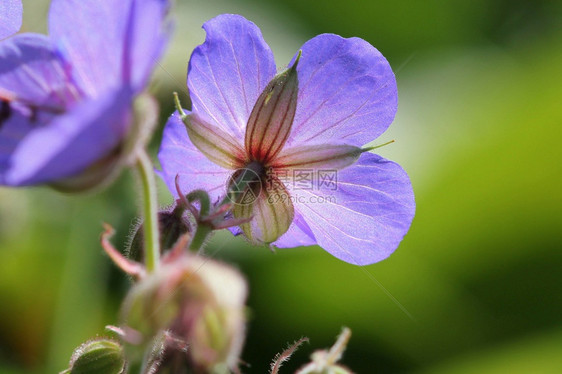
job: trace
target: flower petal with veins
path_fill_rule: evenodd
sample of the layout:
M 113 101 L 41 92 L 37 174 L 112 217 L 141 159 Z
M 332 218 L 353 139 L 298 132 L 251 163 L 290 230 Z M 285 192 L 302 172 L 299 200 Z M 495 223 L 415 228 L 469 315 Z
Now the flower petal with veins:
M 325 184 L 316 183 L 313 190 L 295 190 L 293 186 L 288 184 L 297 211 L 303 216 L 321 247 L 339 259 L 357 265 L 365 265 L 380 261 L 388 257 L 396 248 L 410 227 L 415 211 L 415 202 L 411 184 L 405 171 L 397 164 L 372 153 L 365 152 L 355 164 L 337 172 L 336 190 Z
M 238 138 L 243 138 L 245 128 L 252 109 L 258 97 L 268 83 L 276 73 L 276 69 L 273 54 L 264 40 L 258 27 L 251 22 L 238 15 L 226 14 L 215 18 L 205 23 L 203 27 L 207 33 L 205 42 L 193 51 L 188 68 L 188 86 L 192 103 L 192 110 L 207 122 Z
M 319 144 L 336 140 L 357 146 L 362 146 L 380 136 L 393 121 L 397 109 L 398 99 L 395 76 L 388 62 L 380 52 L 362 38 L 345 38 L 332 34 L 322 34 L 309 40 L 301 47 L 302 55 L 298 68 L 300 86 L 297 110 L 290 138 L 286 144 L 293 146 L 308 144 Z

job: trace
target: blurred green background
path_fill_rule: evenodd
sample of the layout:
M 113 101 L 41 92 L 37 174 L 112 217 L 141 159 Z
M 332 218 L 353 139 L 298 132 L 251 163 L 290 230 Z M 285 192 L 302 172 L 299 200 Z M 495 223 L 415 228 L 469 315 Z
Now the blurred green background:
M 175 12 L 176 30 L 169 52 L 156 73 L 153 89 L 162 102 L 162 123 L 171 110 L 171 91 L 185 91 L 186 66 L 191 50 L 205 39 L 200 24 L 219 13 L 240 13 L 259 25 L 275 54 L 278 66 L 283 66 L 304 41 L 322 32 L 361 37 L 372 43 L 387 57 L 396 72 L 400 101 L 396 122 L 376 143 L 396 139 L 396 143 L 380 149 L 380 154 L 398 162 L 409 172 L 416 193 L 417 213 L 410 231 L 397 251 L 384 262 L 362 268 L 341 262 L 316 247 L 271 252 L 219 234 L 207 249 L 209 253 L 242 269 L 251 284 L 249 304 L 251 311 L 247 342 L 242 358 L 252 366 L 242 368 L 247 373 L 266 373 L 275 354 L 302 335 L 311 339 L 280 372 L 289 374 L 306 361 L 313 350 L 330 346 L 343 325 L 354 331 L 343 361 L 357 373 L 562 373 L 562 61 L 562 5 L 561 1 L 485 0 L 338 1 L 178 0 Z M 20 190 L 0 189 L 0 373 L 55 373 L 65 368 L 74 347 L 116 321 L 119 303 L 130 285 L 102 252 L 98 243 L 103 221 L 118 229 L 114 242 L 122 248 L 138 209 L 135 178 L 127 171 L 112 187 L 97 195 L 66 196 L 42 187 Z M 25 1 L 25 30 L 44 31 L 48 1 Z M 171 201 L 167 190 L 160 184 L 162 206 Z M 150 153 L 155 156 L 160 137 L 157 133 Z

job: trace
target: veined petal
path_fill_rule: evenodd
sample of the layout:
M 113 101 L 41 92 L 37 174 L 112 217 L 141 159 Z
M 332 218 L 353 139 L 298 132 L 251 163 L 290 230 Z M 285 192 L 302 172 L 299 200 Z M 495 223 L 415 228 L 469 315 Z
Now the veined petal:
M 253 23 L 238 15 L 227 15 L 218 16 L 205 23 L 203 27 L 207 34 L 205 42 L 194 50 L 190 60 L 188 74 L 188 83 L 193 111 L 208 123 L 217 127 L 239 139 L 243 138 L 246 125 L 252 109 L 258 97 L 276 72 L 274 57 L 269 47 L 265 42 L 258 27 Z
M 232 170 L 226 169 L 209 160 L 198 148 L 193 145 L 187 133 L 185 126 L 176 111 L 169 119 L 165 126 L 163 136 L 158 155 L 162 170 L 159 174 L 165 182 L 173 195 L 177 197 L 175 185 L 175 181 L 176 175 L 179 175 L 179 181 L 180 187 L 183 193 L 187 193 L 195 189 L 203 189 L 207 191 L 211 197 L 211 201 L 215 202 L 225 194 L 229 177 L 232 173 Z
M 394 251 L 408 230 L 413 218 L 415 210 L 414 196 L 408 176 L 399 165 L 371 153 L 364 153 L 354 165 L 337 172 L 335 183 L 316 183 L 313 189 L 300 189 L 290 184 L 286 184 L 295 202 L 295 210 L 301 214 L 311 229 L 319 245 L 336 257 L 346 262 L 358 265 L 367 265 L 383 260 Z
M 299 146 L 295 147 L 285 148 L 274 161 L 272 165 L 274 169 L 309 168 L 341 169 L 354 163 L 365 150 L 355 146 L 339 144 L 325 144 L 323 145 Z
M 397 89 L 394 75 L 387 61 L 378 50 L 360 38 L 345 39 L 334 34 L 324 34 L 311 39 L 302 46 L 302 55 L 298 68 L 300 91 L 299 89 L 298 105 L 288 146 L 338 141 L 357 146 L 361 146 L 373 140 L 383 133 L 393 120 L 397 109 Z
M 298 85 L 298 79 L 296 71 L 298 60 L 288 69 L 274 77 L 268 85 L 260 95 L 250 115 L 246 129 L 245 136 L 245 147 L 251 159 L 259 161 L 266 164 L 280 152 L 288 137 L 291 129 L 297 105 Z
M 304 220 L 299 212 L 295 210 L 294 215 L 293 221 L 290 226 L 287 232 L 281 236 L 278 240 L 275 241 L 274 246 L 280 248 L 292 248 L 300 246 L 308 246 L 317 244 L 315 237 L 307 223 Z
M 68 177 L 80 172 L 115 149 L 119 144 L 129 129 L 131 122 L 132 93 L 125 88 L 106 95 L 101 98 L 83 101 L 73 107 L 65 113 L 55 117 L 47 125 L 40 127 L 36 127 L 31 131 L 24 133 L 15 146 L 4 165 L 2 183 L 13 186 L 30 185 L 49 182 Z
M 56 112 L 63 111 L 68 104 L 76 99 L 78 93 L 65 72 L 65 63 L 57 53 L 49 38 L 38 34 L 21 34 L 0 43 L 0 99 L 17 102 L 22 106 L 31 106 L 35 109 Z
M 185 118 L 184 122 L 191 142 L 210 160 L 218 165 L 228 169 L 237 169 L 243 167 L 245 156 L 244 150 L 237 144 L 237 140 L 217 127 L 210 125 L 193 113 Z
M 21 0 L 3 0 L 0 3 L 0 39 L 4 39 L 19 31 L 22 23 L 22 18 L 23 8 Z
M 254 218 L 248 223 L 242 224 L 241 228 L 248 239 L 251 241 L 259 243 L 269 243 L 273 242 L 287 232 L 293 220 L 294 214 L 294 208 L 289 193 L 283 183 L 273 176 L 264 186 L 258 195 L 256 200 L 248 204 L 238 204 L 234 206 L 233 213 L 235 218 Z
M 106 90 L 130 83 L 135 92 L 143 88 L 153 67 L 163 51 L 167 36 L 167 30 L 162 24 L 170 3 L 166 0 L 52 0 L 49 16 L 49 33 L 72 64 L 72 76 L 88 96 L 95 96 Z

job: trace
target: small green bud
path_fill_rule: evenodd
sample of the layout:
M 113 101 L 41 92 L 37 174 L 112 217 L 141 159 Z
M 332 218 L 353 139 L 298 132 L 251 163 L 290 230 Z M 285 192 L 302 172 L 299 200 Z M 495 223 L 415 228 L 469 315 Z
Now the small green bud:
M 125 372 L 126 365 L 126 361 L 124 357 L 123 348 L 119 343 L 113 340 L 105 338 L 96 338 L 80 345 L 74 352 L 71 358 L 69 368 L 60 374 L 120 374 Z

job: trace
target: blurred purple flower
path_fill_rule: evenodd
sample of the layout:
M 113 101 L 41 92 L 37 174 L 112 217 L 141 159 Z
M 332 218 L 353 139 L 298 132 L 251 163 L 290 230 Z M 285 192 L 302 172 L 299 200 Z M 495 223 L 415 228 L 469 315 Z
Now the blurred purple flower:
M 254 242 L 274 243 L 278 248 L 317 244 L 336 257 L 352 264 L 365 265 L 382 260 L 393 252 L 408 230 L 415 212 L 414 196 L 408 176 L 400 166 L 360 147 L 382 134 L 394 119 L 397 106 L 397 89 L 394 75 L 386 59 L 370 44 L 359 38 L 346 39 L 332 34 L 319 35 L 302 45 L 302 57 L 295 56 L 288 69 L 277 75 L 273 54 L 256 26 L 239 15 L 221 15 L 205 23 L 206 41 L 194 50 L 189 64 L 188 83 L 192 104 L 185 126 L 176 112 L 167 123 L 159 155 L 163 178 L 174 194 L 174 177 L 179 174 L 181 188 L 186 191 L 198 188 L 206 189 L 215 200 L 224 195 L 227 182 L 239 177 L 241 168 L 246 168 L 259 175 L 261 190 L 256 200 L 233 207 L 234 217 L 253 217 L 252 222 L 241 226 L 245 235 Z
M 0 3 L 0 40 L 6 38 L 19 31 L 22 23 L 22 15 L 23 11 L 22 0 L 2 0 Z
M 0 42 L 0 184 L 12 186 L 32 185 L 42 183 L 57 183 L 66 178 L 79 176 L 86 170 L 97 170 L 123 148 L 124 138 L 131 130 L 133 114 L 132 101 L 146 86 L 153 67 L 163 51 L 168 35 L 164 21 L 169 5 L 168 0 L 52 0 L 49 16 L 49 36 L 27 33 Z

